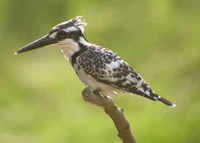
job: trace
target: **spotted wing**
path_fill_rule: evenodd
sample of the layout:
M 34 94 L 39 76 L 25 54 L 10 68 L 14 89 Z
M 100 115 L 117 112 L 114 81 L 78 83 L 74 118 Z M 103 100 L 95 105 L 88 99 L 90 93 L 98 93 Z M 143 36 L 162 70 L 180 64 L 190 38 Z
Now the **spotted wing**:
M 136 73 L 133 69 L 118 56 L 110 50 L 96 46 L 92 47 L 91 46 L 88 50 L 81 54 L 77 61 L 79 65 L 87 74 L 91 76 L 96 80 L 102 83 L 109 85 L 113 87 L 124 91 L 141 95 L 151 99 L 154 100 L 154 98 L 150 96 L 153 91 L 151 89 L 145 82 L 140 75 Z

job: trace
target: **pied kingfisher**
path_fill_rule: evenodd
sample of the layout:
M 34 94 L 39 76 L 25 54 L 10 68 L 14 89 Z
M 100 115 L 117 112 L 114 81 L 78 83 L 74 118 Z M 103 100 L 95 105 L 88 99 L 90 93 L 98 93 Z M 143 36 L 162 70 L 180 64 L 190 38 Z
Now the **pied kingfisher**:
M 42 47 L 48 45 L 54 44 L 59 46 L 65 58 L 69 59 L 70 62 L 80 80 L 84 83 L 85 86 L 95 93 L 96 92 L 104 96 L 111 96 L 119 93 L 123 93 L 136 94 L 147 98 L 156 101 L 160 101 L 169 106 L 173 107 L 176 105 L 155 93 L 146 83 L 142 77 L 132 68 L 116 54 L 110 50 L 94 44 L 88 42 L 84 36 L 84 27 L 88 24 L 78 16 L 77 17 L 68 21 L 59 24 L 53 27 L 47 35 L 27 45 L 15 53 L 16 54 Z

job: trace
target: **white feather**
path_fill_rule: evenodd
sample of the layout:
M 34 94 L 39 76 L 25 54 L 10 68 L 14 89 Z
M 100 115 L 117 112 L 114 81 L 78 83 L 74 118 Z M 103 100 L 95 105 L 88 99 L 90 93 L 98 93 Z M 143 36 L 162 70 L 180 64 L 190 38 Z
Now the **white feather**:
M 79 30 L 75 27 L 73 26 L 71 27 L 66 28 L 68 29 L 64 29 L 64 31 L 70 33 L 71 32 Z
M 71 56 L 76 52 L 80 50 L 80 47 L 79 46 L 74 40 L 70 39 L 66 39 L 64 40 L 59 42 L 58 45 L 60 46 L 61 50 L 61 51 L 64 55 L 64 57 L 68 59 L 68 57 L 71 61 Z

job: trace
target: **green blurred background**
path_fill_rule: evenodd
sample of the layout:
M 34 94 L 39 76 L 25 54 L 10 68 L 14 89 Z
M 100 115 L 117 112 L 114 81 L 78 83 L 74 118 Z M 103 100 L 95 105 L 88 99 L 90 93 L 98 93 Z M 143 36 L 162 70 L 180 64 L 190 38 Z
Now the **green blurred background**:
M 123 0 L 125 1 L 107 0 L 76 0 L 0 0 L 0 117 L 0 143 L 111 143 L 119 143 L 122 141 L 116 136 L 117 132 L 111 120 L 105 114 L 102 109 L 84 102 L 81 95 L 84 86 L 78 79 L 69 63 L 63 57 L 59 49 L 55 47 L 49 47 L 40 49 L 15 56 L 14 53 L 18 49 L 44 35 L 55 25 L 59 23 L 70 19 L 78 15 L 82 15 L 87 20 L 88 24 L 85 31 L 85 35 L 89 41 L 111 49 L 117 53 L 138 71 L 156 92 L 177 104 L 177 108 L 170 108 L 158 102 L 154 102 L 138 96 L 121 95 L 114 97 L 116 104 L 125 109 L 125 114 L 131 126 L 131 128 L 138 143 L 183 143 L 187 142 L 194 143 L 200 142 L 200 54 L 200 1 L 196 0 Z

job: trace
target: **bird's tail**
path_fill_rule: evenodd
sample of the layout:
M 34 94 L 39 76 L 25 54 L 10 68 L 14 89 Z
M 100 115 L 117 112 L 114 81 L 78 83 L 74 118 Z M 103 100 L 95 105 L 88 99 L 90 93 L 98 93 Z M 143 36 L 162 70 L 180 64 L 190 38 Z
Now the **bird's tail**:
M 175 107 L 177 105 L 175 104 L 160 96 L 156 94 L 152 95 L 154 96 L 154 100 L 155 99 L 162 102 L 163 103 L 171 107 Z
M 145 97 L 154 101 L 159 101 L 165 104 L 166 105 L 171 106 L 169 107 L 174 107 L 177 105 L 175 104 L 174 104 L 166 99 L 153 92 L 151 88 L 150 87 L 146 87 L 146 90 L 142 91 L 134 89 L 136 88 L 134 86 L 132 89 L 131 87 L 128 91 L 131 93 L 134 93 L 141 96 Z

